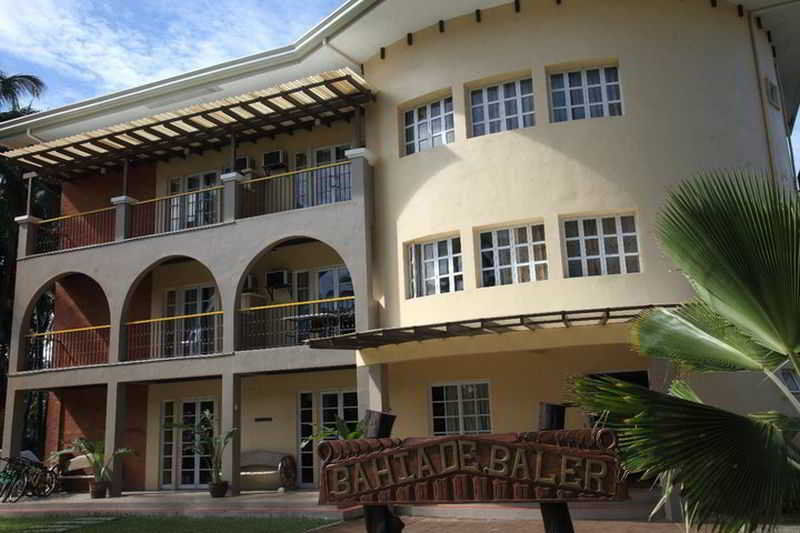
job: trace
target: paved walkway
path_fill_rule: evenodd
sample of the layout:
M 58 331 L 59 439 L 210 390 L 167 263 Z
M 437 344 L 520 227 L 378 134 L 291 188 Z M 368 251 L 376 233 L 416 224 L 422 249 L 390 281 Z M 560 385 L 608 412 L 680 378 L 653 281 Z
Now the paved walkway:
M 78 515 L 120 515 L 131 514 L 154 515 L 227 516 L 291 516 L 334 519 L 338 520 L 362 516 L 360 507 L 342 511 L 333 506 L 321 506 L 317 504 L 319 492 L 301 490 L 282 493 L 277 491 L 247 492 L 235 498 L 211 498 L 207 491 L 161 492 L 141 492 L 125 493 L 122 497 L 92 500 L 87 493 L 57 494 L 45 499 L 25 498 L 14 504 L 0 504 L 0 516 L 23 516 L 37 514 Z
M 402 533 L 544 533 L 544 529 L 541 521 L 521 520 L 510 521 L 496 520 L 452 520 L 416 517 L 401 517 L 406 525 Z M 576 533 L 679 533 L 683 530 L 680 524 L 666 523 L 618 522 L 602 521 L 574 521 Z M 366 533 L 365 527 L 362 520 L 356 520 L 326 529 L 323 533 Z

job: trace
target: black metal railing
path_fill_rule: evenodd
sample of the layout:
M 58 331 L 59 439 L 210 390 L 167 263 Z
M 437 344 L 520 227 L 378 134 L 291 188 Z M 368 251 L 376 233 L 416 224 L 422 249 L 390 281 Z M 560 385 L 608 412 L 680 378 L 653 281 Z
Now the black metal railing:
M 355 297 L 349 296 L 328 299 L 253 307 L 239 310 L 239 320 L 237 342 L 237 350 L 248 350 L 297 345 L 303 345 L 308 339 L 329 337 L 355 331 Z
M 328 204 L 350 200 L 352 196 L 351 167 L 350 161 L 345 161 L 319 167 L 242 181 L 238 185 L 238 206 L 237 219 Z

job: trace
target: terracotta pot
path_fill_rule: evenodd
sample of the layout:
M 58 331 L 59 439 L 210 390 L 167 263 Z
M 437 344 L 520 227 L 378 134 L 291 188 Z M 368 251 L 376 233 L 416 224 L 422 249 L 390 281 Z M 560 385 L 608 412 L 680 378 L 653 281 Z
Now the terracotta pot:
M 220 498 L 225 496 L 228 490 L 229 484 L 227 481 L 222 481 L 218 483 L 209 483 L 208 487 L 211 497 L 216 498 Z
M 90 484 L 90 497 L 93 499 L 99 499 L 106 498 L 108 492 L 110 487 L 110 482 L 106 481 L 91 481 Z

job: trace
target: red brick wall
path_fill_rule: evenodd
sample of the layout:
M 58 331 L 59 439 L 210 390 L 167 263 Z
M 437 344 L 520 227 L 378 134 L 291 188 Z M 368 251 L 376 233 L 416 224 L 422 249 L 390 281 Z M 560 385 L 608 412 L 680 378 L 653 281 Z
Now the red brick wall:
M 144 320 L 151 317 L 152 286 L 152 273 L 148 273 L 141 281 L 136 288 L 130 299 L 128 306 L 126 321 L 131 321 Z M 138 324 L 128 329 L 128 352 L 123 356 L 128 360 L 140 360 L 150 358 L 152 340 L 151 335 L 151 324 Z
M 103 175 L 95 175 L 80 179 L 72 183 L 62 184 L 61 207 L 62 216 L 111 207 L 110 198 L 122 195 L 122 177 L 120 171 Z M 58 228 L 59 248 L 63 249 L 112 241 L 114 237 L 115 212 L 111 210 L 63 220 Z M 141 200 L 147 199 L 155 196 L 156 184 L 155 166 L 151 164 L 140 164 L 130 167 L 128 177 L 128 196 Z
M 89 387 L 63 389 L 50 393 L 48 407 L 45 458 L 52 452 L 63 448 L 76 438 L 83 437 L 92 440 L 105 440 L 106 386 Z M 126 428 L 120 447 L 132 448 L 137 454 L 123 459 L 123 489 L 128 490 L 143 490 L 145 486 L 146 420 L 147 406 L 147 385 L 127 385 Z
M 106 298 L 100 286 L 91 278 L 81 275 L 70 275 L 55 283 L 55 305 L 54 330 L 61 330 L 110 324 L 110 314 Z M 59 336 L 54 348 L 54 367 L 58 368 L 72 366 L 103 363 L 108 361 L 109 329 L 67 333 Z
M 109 173 L 105 175 L 98 175 L 81 178 L 71 183 L 62 184 L 61 207 L 62 215 L 70 214 L 109 207 L 111 198 L 122 195 L 122 177 L 120 172 Z M 128 176 L 128 195 L 138 200 L 145 200 L 156 196 L 156 178 L 155 165 L 148 162 L 130 166 Z

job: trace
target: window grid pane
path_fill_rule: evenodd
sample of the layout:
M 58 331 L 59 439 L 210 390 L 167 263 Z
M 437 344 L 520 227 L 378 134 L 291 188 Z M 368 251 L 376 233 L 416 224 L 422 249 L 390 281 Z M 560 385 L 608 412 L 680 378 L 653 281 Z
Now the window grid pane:
M 548 279 L 548 272 L 544 225 L 539 223 L 535 225 L 501 229 L 480 233 L 481 251 L 481 286 L 486 287 L 533 281 L 540 281 Z
M 535 125 L 535 109 L 532 77 L 508 82 L 471 91 L 471 111 L 472 137 L 525 127 L 531 127 Z
M 560 122 L 608 116 L 620 116 L 623 112 L 618 67 L 594 67 L 588 69 L 550 75 L 551 122 Z
M 405 156 L 421 151 L 430 149 L 437 146 L 454 142 L 454 119 L 452 97 L 446 98 L 424 105 L 404 113 L 404 126 Z
M 409 257 L 408 298 L 412 298 L 459 291 L 463 291 L 463 267 L 460 237 L 455 237 L 422 243 L 409 245 L 408 250 Z
M 487 433 L 491 432 L 490 396 L 488 383 L 484 382 L 474 383 L 451 384 L 431 386 L 431 391 L 433 435 L 449 435 Z
M 586 217 L 563 221 L 564 239 L 565 243 L 566 277 L 576 277 L 628 273 L 636 273 L 640 271 L 638 238 L 635 218 L 632 214 L 620 216 Z

